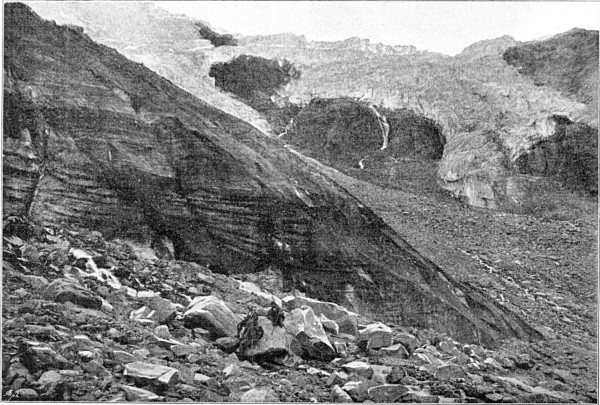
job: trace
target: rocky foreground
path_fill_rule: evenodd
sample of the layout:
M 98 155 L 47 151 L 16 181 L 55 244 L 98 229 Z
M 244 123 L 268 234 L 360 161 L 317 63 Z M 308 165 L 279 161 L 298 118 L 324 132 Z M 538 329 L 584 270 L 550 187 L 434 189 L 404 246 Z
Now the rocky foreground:
M 2 330 L 3 400 L 105 401 L 308 402 L 597 402 L 596 388 L 585 387 L 575 373 L 564 370 L 544 349 L 545 343 L 507 342 L 495 352 L 478 345 L 462 344 L 430 330 L 378 323 L 333 304 L 313 300 L 296 291 L 293 295 L 281 293 L 281 278 L 271 272 L 230 278 L 191 262 L 158 260 L 150 250 L 128 240 L 105 240 L 101 233 L 84 229 L 42 228 L 16 217 L 5 218 L 4 237 Z M 244 316 L 248 304 L 253 304 L 264 317 L 271 299 L 281 304 L 286 315 L 285 328 L 273 328 L 267 318 L 259 317 L 266 334 L 246 353 L 231 353 L 236 323 Z

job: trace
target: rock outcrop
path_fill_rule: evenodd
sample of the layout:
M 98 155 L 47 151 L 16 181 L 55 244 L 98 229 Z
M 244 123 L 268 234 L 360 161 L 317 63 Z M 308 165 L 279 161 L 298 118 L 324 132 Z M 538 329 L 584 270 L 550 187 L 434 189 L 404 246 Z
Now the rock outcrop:
M 553 87 L 566 95 L 575 96 L 579 101 L 588 104 L 595 111 L 598 107 L 598 73 L 599 51 L 599 32 L 595 31 L 576 28 L 562 34 L 557 35 L 545 40 L 520 43 L 510 47 L 503 53 L 503 57 L 506 62 L 516 67 L 521 74 L 533 78 L 536 85 Z
M 442 156 L 446 140 L 440 128 L 432 121 L 406 109 L 396 110 L 378 109 L 386 119 L 389 126 L 387 147 L 382 151 L 382 133 L 377 117 L 366 103 L 348 98 L 338 98 L 330 99 L 314 98 L 293 117 L 295 123 L 294 132 L 284 139 L 296 148 L 309 156 L 329 162 L 356 165 L 358 161 L 368 156 L 378 160 L 388 156 L 395 159 L 404 157 L 439 160 Z
M 385 223 L 333 181 L 322 166 L 293 153 L 244 122 L 197 99 L 137 63 L 131 62 L 112 49 L 96 44 L 78 30 L 43 21 L 24 4 L 12 3 L 5 6 L 5 69 L 4 172 L 4 214 L 24 214 L 43 224 L 82 223 L 112 235 L 127 233 L 150 239 L 157 237 L 172 241 L 176 259 L 210 263 L 211 269 L 221 272 L 251 272 L 271 266 L 281 269 L 291 283 L 317 298 L 343 303 L 359 313 L 372 313 L 395 323 L 432 326 L 461 340 L 494 343 L 503 337 L 537 338 L 539 334 L 514 315 L 467 287 L 459 284 L 411 247 Z
M 307 105 L 316 97 L 323 99 L 350 98 L 370 101 L 388 110 L 410 110 L 418 116 L 431 120 L 446 140 L 438 172 L 442 186 L 472 205 L 491 209 L 504 208 L 506 200 L 514 194 L 514 163 L 536 143 L 553 135 L 555 127 L 546 123 L 555 114 L 567 114 L 573 122 L 590 126 L 593 130 L 597 128 L 598 120 L 596 109 L 565 96 L 550 87 L 536 86 L 531 79 L 522 75 L 502 58 L 502 54 L 517 42 L 508 36 L 473 44 L 454 58 L 428 53 L 401 55 L 390 54 L 378 55 L 354 46 L 326 47 L 314 52 L 302 44 L 289 41 L 283 46 L 268 46 L 270 39 L 255 38 L 245 47 L 243 39 L 235 50 L 212 49 L 210 59 L 217 62 L 227 60 L 239 54 L 251 54 L 265 58 L 288 60 L 302 72 L 301 78 L 293 81 L 280 92 L 280 98 L 301 105 Z M 598 70 L 593 55 L 587 57 L 583 52 L 580 57 Z
M 572 189 L 581 189 L 592 195 L 597 195 L 598 189 L 598 132 L 585 125 L 571 122 L 567 117 L 561 116 L 552 117 L 556 123 L 556 131 L 553 135 L 534 144 L 525 154 L 521 155 L 515 163 L 521 173 L 544 177 L 557 176 Z

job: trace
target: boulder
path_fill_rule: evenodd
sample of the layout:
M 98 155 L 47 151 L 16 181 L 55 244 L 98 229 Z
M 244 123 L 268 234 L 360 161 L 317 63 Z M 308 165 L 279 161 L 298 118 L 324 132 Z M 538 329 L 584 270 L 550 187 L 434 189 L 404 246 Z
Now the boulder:
M 411 334 L 405 332 L 397 334 L 394 338 L 394 343 L 401 343 L 406 349 L 409 353 L 413 353 L 416 349 L 422 346 L 423 344 L 418 338 Z
M 45 387 L 53 384 L 57 384 L 61 382 L 63 379 L 62 375 L 57 371 L 55 370 L 49 370 L 51 371 L 44 372 L 40 377 L 37 382 L 40 386 L 41 387 Z
M 384 324 L 378 322 L 378 323 L 367 325 L 367 327 L 359 332 L 357 343 L 359 346 L 365 349 L 378 349 L 384 347 L 390 347 L 393 343 L 393 337 L 391 328 Z
M 302 349 L 302 357 L 312 358 L 324 361 L 330 361 L 335 358 L 336 353 L 326 334 L 320 321 L 311 308 L 307 306 L 302 306 L 291 311 L 290 316 L 284 322 L 286 331 L 296 338 L 300 342 Z
M 279 400 L 274 393 L 269 390 L 265 389 L 258 389 L 254 388 L 244 393 L 241 397 L 240 402 L 247 403 L 256 403 L 275 402 L 279 402 Z
M 98 360 L 92 360 L 90 361 L 81 363 L 80 366 L 86 373 L 93 375 L 100 378 L 105 378 L 111 376 L 111 372 L 106 369 Z
M 223 301 L 213 296 L 201 296 L 195 298 L 189 305 L 184 314 L 184 321 L 187 327 L 191 328 L 200 327 L 209 331 L 212 339 L 229 336 L 235 336 L 237 332 L 237 325 L 242 319 L 230 310 Z
M 337 324 L 340 332 L 352 335 L 356 335 L 358 331 L 358 314 L 350 311 L 337 304 L 330 302 L 325 302 L 306 297 L 294 296 L 289 296 L 282 299 L 283 306 L 289 311 L 301 307 L 305 305 L 311 308 L 317 316 L 323 315 Z
M 82 286 L 66 279 L 56 279 L 47 286 L 45 290 L 45 294 L 48 298 L 58 302 L 65 302 L 69 301 L 75 304 L 85 308 L 99 309 L 102 308 L 102 299 L 96 294 Z
M 227 353 L 234 353 L 237 349 L 239 345 L 239 339 L 236 337 L 221 337 L 223 338 L 219 338 L 215 341 L 215 345 L 220 349 Z
M 150 363 L 140 362 L 126 364 L 123 376 L 153 382 L 155 381 L 169 386 L 173 385 L 177 382 L 179 371 L 174 368 Z
M 272 301 L 276 302 L 281 308 L 282 304 L 282 300 L 274 295 L 264 291 L 257 285 L 251 282 L 240 282 L 239 287 L 240 290 L 248 292 L 256 296 L 257 298 L 257 303 L 262 306 L 269 306 Z
M 349 394 L 350 397 L 356 402 L 363 402 L 369 398 L 368 390 L 373 387 L 378 385 L 370 380 L 361 380 L 359 381 L 350 381 L 343 385 L 342 389 Z
M 327 386 L 340 385 L 340 386 L 344 384 L 348 378 L 348 376 L 345 372 L 341 371 L 336 371 L 329 376 L 326 382 Z
M 22 358 L 22 362 L 29 371 L 33 373 L 39 371 L 45 371 L 51 369 L 67 369 L 73 367 L 73 363 L 68 360 L 60 354 L 55 351 L 48 345 L 37 342 L 29 341 L 25 341 L 26 350 Z
M 127 352 L 118 350 L 115 350 L 112 352 L 113 356 L 113 361 L 123 364 L 128 363 L 135 362 L 136 358 L 134 355 Z
M 223 374 L 225 378 L 229 378 L 229 377 L 238 375 L 242 372 L 239 366 L 235 364 L 229 364 L 229 365 L 225 367 L 222 371 L 222 375 Z
M 158 325 L 154 330 L 154 334 L 159 338 L 168 340 L 171 339 L 171 335 L 167 326 L 165 325 Z
M 39 396 L 35 390 L 28 388 L 23 388 L 16 390 L 14 394 L 17 399 L 21 401 L 33 401 L 38 400 Z
M 325 314 L 320 314 L 319 318 L 326 332 L 332 333 L 333 335 L 337 335 L 339 332 L 339 327 L 335 321 L 331 320 L 324 315 Z
M 385 384 L 370 388 L 367 391 L 369 396 L 374 402 L 379 403 L 390 403 L 399 402 L 398 399 L 407 393 L 408 393 L 409 389 L 403 385 L 391 384 Z
M 435 377 L 440 380 L 445 381 L 462 378 L 463 379 L 467 379 L 467 374 L 465 370 L 460 366 L 456 364 L 445 364 L 438 367 L 435 373 Z
M 194 382 L 199 383 L 207 383 L 212 378 L 200 373 L 196 373 L 194 376 Z
M 176 318 L 178 308 L 175 304 L 168 300 L 164 298 L 156 296 L 151 297 L 142 297 L 141 300 L 150 310 L 155 311 L 147 318 L 151 319 L 160 324 L 167 323 Z
M 127 401 L 137 401 L 141 402 L 154 401 L 158 400 L 160 397 L 156 394 L 150 391 L 135 387 L 123 385 L 118 387 L 125 393 Z
M 407 359 L 409 358 L 409 354 L 405 347 L 402 344 L 398 343 L 397 344 L 387 347 L 383 347 L 379 350 L 380 354 L 385 355 L 389 355 L 399 357 L 403 359 Z
M 352 403 L 353 401 L 349 394 L 342 389 L 339 385 L 334 385 L 331 392 L 330 397 L 330 402 L 335 403 Z
M 260 357 L 264 359 L 269 359 L 284 358 L 288 353 L 288 348 L 290 345 L 291 336 L 287 335 L 285 328 L 273 326 L 270 320 L 264 317 L 258 317 L 258 324 L 262 327 L 264 332 L 262 338 L 252 346 L 247 349 L 241 355 L 248 358 L 255 358 Z
M 407 377 L 407 373 L 404 367 L 398 366 L 394 366 L 391 371 L 386 377 L 386 382 L 393 384 L 396 384 L 401 382 L 403 378 Z
M 358 361 L 354 361 L 343 365 L 342 367 L 345 371 L 349 373 L 353 373 L 363 377 L 367 379 L 371 378 L 374 372 L 371 366 L 364 362 Z

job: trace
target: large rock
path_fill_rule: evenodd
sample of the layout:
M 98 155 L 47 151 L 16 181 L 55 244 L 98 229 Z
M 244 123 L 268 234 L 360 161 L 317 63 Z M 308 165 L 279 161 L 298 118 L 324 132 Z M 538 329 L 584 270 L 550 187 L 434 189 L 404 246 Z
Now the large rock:
M 153 311 L 153 312 L 150 318 L 160 324 L 166 323 L 172 320 L 176 317 L 178 309 L 176 305 L 167 299 L 160 297 L 156 296 L 154 297 L 141 298 L 141 301 L 149 308 Z
M 325 302 L 307 297 L 295 296 L 287 296 L 282 301 L 286 309 L 290 311 L 294 309 L 299 308 L 305 305 L 312 309 L 316 315 L 323 316 L 335 322 L 339 328 L 339 332 L 354 335 L 356 335 L 358 331 L 358 314 L 354 313 L 339 305 L 331 302 Z
M 303 357 L 309 357 L 325 361 L 329 361 L 336 357 L 336 353 L 324 330 L 324 329 L 319 319 L 310 307 L 305 306 L 298 308 L 291 311 L 289 318 L 284 321 L 285 329 L 301 343 L 303 351 Z
M 374 402 L 379 403 L 392 403 L 399 402 L 399 398 L 406 394 L 409 390 L 408 388 L 402 385 L 390 384 L 384 384 L 386 385 L 381 385 L 368 389 L 368 395 Z
M 396 344 L 388 347 L 384 347 L 379 350 L 380 355 L 386 355 L 395 356 L 399 357 L 403 359 L 407 359 L 409 358 L 409 354 L 405 347 L 402 344 L 398 343 Z
M 179 380 L 179 371 L 174 368 L 150 363 L 140 362 L 134 362 L 126 365 L 123 374 L 124 376 L 149 382 L 157 382 L 169 386 L 173 385 Z
M 156 394 L 150 391 L 135 387 L 128 386 L 124 385 L 120 385 L 119 388 L 125 393 L 127 401 L 139 401 L 144 402 L 153 401 L 157 401 L 160 397 Z
M 87 308 L 98 309 L 102 308 L 102 299 L 97 295 L 91 291 L 73 281 L 65 279 L 56 279 L 46 287 L 45 292 L 46 296 L 58 302 L 65 302 L 69 301 L 77 305 Z
M 184 314 L 184 321 L 186 325 L 191 328 L 198 327 L 204 328 L 210 332 L 213 339 L 229 336 L 235 336 L 237 332 L 237 325 L 242 319 L 230 310 L 223 301 L 213 296 L 201 296 L 194 299 L 189 305 Z
M 256 403 L 275 402 L 279 402 L 279 400 L 274 393 L 269 390 L 265 389 L 258 389 L 254 388 L 256 389 L 251 389 L 244 393 L 241 397 L 240 402 L 247 403 Z
M 319 318 L 325 330 L 326 331 L 335 335 L 338 335 L 339 331 L 339 327 L 335 321 L 328 319 L 325 315 L 321 314 Z
M 350 381 L 345 384 L 341 387 L 345 392 L 347 392 L 354 402 L 363 402 L 369 398 L 368 390 L 373 387 L 378 385 L 372 381 L 368 380 L 362 380 L 360 381 Z
M 93 5 L 35 5 L 60 21 L 83 25 L 86 32 L 105 39 L 111 49 L 97 44 L 79 30 L 44 21 L 23 4 L 11 3 L 5 7 L 4 48 L 6 71 L 4 85 L 4 214 L 26 214 L 45 225 L 80 222 L 92 223 L 101 232 L 129 229 L 139 230 L 149 239 L 158 236 L 173 242 L 175 259 L 208 263 L 214 271 L 252 272 L 270 265 L 279 269 L 298 286 L 306 286 L 309 296 L 340 303 L 363 314 L 377 314 L 382 320 L 434 328 L 463 341 L 481 341 L 489 345 L 509 336 L 532 340 L 540 336 L 514 315 L 452 279 L 434 264 L 424 258 L 369 209 L 332 180 L 332 170 L 288 148 L 248 124 L 197 99 L 140 64 L 132 62 L 114 50 L 148 49 L 124 40 L 134 29 L 152 49 L 169 68 L 180 63 L 167 49 L 174 49 L 172 25 L 182 26 L 183 21 L 145 5 L 129 5 L 102 9 L 105 17 L 99 22 Z M 179 43 L 182 49 L 196 48 L 197 32 L 189 28 Z M 198 66 L 194 63 L 189 83 L 198 83 Z M 30 132 L 31 143 L 21 133 Z M 462 181 L 462 171 L 454 180 Z M 473 124 L 482 117 L 467 120 Z
M 335 403 L 352 403 L 353 401 L 349 394 L 343 390 L 340 386 L 336 385 L 335 384 L 332 388 L 330 396 L 330 402 Z
M 287 335 L 285 328 L 273 326 L 270 320 L 264 317 L 259 317 L 258 323 L 263 329 L 264 333 L 262 338 L 254 345 L 248 348 L 242 355 L 246 357 L 255 358 L 272 359 L 285 357 L 288 353 L 288 349 L 290 346 L 290 340 L 291 336 Z
M 379 322 L 377 323 L 368 325 L 360 331 L 357 341 L 358 345 L 367 349 L 377 349 L 391 346 L 393 342 L 393 336 L 391 328 Z
M 342 367 L 345 371 L 349 373 L 353 373 L 365 378 L 368 379 L 372 377 L 374 372 L 373 368 L 367 363 L 360 361 L 354 361 L 343 365 Z

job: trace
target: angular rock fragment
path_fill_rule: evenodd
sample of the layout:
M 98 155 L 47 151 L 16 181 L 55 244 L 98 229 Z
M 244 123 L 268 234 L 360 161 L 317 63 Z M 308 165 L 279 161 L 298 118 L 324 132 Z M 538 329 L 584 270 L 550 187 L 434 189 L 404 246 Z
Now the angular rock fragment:
M 391 384 L 384 384 L 386 385 L 381 385 L 370 388 L 367 390 L 369 396 L 374 402 L 379 403 L 388 403 L 399 402 L 398 400 L 405 394 L 410 390 L 403 385 Z
M 379 349 L 379 348 L 391 346 L 393 342 L 392 330 L 386 325 L 378 322 L 378 323 L 367 325 L 367 327 L 359 331 L 359 335 L 357 340 L 357 344 L 365 349 Z
M 310 307 L 305 306 L 292 310 L 289 318 L 285 320 L 285 329 L 299 341 L 302 347 L 304 356 L 325 361 L 329 361 L 335 358 L 336 353 L 328 338 L 318 317 L 316 317 L 313 311 Z
M 334 335 L 338 335 L 339 333 L 339 327 L 336 322 L 328 318 L 323 314 L 322 313 L 319 317 L 319 318 L 326 332 L 332 333 Z
M 398 343 L 388 347 L 383 347 L 379 350 L 380 354 L 385 355 L 397 356 L 398 357 L 403 359 L 407 359 L 409 358 L 409 354 L 405 347 L 402 344 Z
M 45 293 L 48 298 L 58 302 L 65 302 L 69 301 L 84 308 L 98 309 L 102 308 L 102 299 L 97 295 L 91 291 L 84 288 L 84 287 L 65 279 L 56 279 L 45 288 Z
M 187 327 L 192 328 L 197 327 L 201 327 L 208 330 L 211 334 L 212 339 L 216 339 L 220 337 L 233 336 L 237 335 L 237 325 L 242 319 L 228 308 L 223 301 L 213 296 L 205 296 L 203 297 L 196 297 L 189 305 L 184 314 L 184 321 Z
M 372 367 L 368 364 L 364 362 L 358 361 L 354 361 L 343 365 L 342 368 L 347 372 L 356 374 L 367 379 L 371 378 L 374 372 Z
M 231 353 L 235 352 L 235 351 L 239 345 L 239 340 L 235 337 L 221 337 L 223 338 L 219 338 L 215 341 L 215 345 L 222 350 L 227 353 Z
M 340 332 L 352 335 L 356 335 L 358 331 L 358 314 L 354 313 L 339 305 L 332 302 L 327 302 L 321 301 L 307 297 L 293 296 L 288 296 L 283 299 L 282 302 L 285 308 L 290 311 L 297 308 L 300 308 L 305 305 L 311 308 L 315 314 L 319 316 L 323 315 L 337 324 Z
M 445 381 L 456 379 L 466 379 L 467 375 L 466 371 L 460 366 L 456 364 L 446 364 L 439 366 L 435 372 L 435 377 L 440 380 Z
M 138 401 L 142 402 L 149 401 L 156 401 L 160 399 L 158 395 L 150 391 L 135 387 L 128 386 L 124 385 L 120 385 L 119 387 L 126 395 L 126 399 L 129 401 Z
M 330 396 L 330 402 L 335 403 L 353 403 L 353 401 L 349 394 L 342 389 L 339 385 L 334 385 L 332 388 Z
M 244 393 L 241 398 L 239 402 L 254 403 L 276 402 L 280 402 L 278 398 L 276 397 L 274 393 L 267 389 L 262 389 L 254 388 Z
M 362 380 L 360 381 L 352 381 L 348 382 L 342 386 L 342 389 L 349 394 L 352 399 L 356 402 L 363 402 L 369 398 L 368 392 L 369 388 L 379 385 L 369 380 Z
M 179 371 L 171 367 L 142 362 L 134 362 L 126 365 L 123 375 L 127 377 L 149 381 L 157 381 L 166 385 L 173 385 L 177 380 Z
M 112 353 L 112 358 L 115 362 L 123 364 L 135 362 L 136 360 L 136 356 L 127 352 L 119 350 L 114 350 Z

